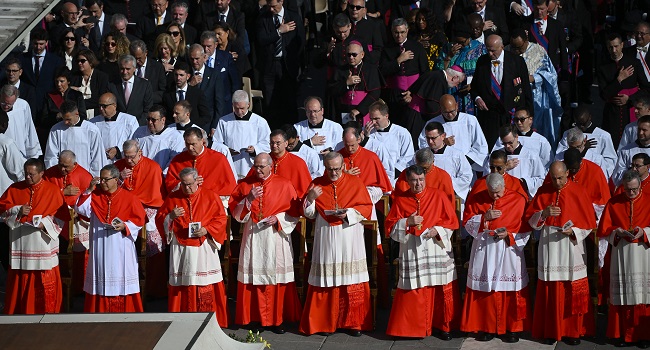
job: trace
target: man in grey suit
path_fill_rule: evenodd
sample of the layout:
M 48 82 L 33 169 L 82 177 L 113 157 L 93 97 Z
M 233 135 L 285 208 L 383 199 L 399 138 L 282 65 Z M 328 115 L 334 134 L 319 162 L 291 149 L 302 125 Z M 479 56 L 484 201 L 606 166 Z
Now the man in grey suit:
M 140 125 L 146 125 L 146 120 L 149 110 L 153 104 L 153 95 L 150 83 L 145 79 L 135 76 L 136 68 L 136 59 L 131 55 L 122 55 L 118 61 L 121 79 L 120 83 L 111 85 L 110 90 L 117 98 L 118 111 L 136 116 Z

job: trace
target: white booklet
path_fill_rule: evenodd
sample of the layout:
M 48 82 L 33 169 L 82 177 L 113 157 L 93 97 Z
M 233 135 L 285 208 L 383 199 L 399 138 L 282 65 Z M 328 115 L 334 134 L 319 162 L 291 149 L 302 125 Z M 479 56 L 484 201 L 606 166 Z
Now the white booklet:
M 199 237 L 198 234 L 198 232 L 201 228 L 202 227 L 201 222 L 190 222 L 188 230 L 189 230 L 188 235 L 190 237 Z
M 42 219 L 42 215 L 33 215 L 32 221 L 32 225 L 35 227 L 39 227 L 41 223 Z

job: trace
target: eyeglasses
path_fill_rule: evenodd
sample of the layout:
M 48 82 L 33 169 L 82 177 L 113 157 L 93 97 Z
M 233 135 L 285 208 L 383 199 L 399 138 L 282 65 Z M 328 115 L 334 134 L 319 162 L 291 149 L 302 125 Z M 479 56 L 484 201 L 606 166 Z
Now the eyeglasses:
M 523 122 L 531 117 L 526 117 L 524 118 L 514 118 L 515 123 L 522 122 Z
M 341 171 L 343 167 L 341 166 L 342 167 L 334 168 L 326 168 L 326 171 L 333 172 L 337 172 Z
M 630 167 L 630 169 L 637 169 L 648 165 L 646 164 L 632 164 Z
M 366 7 L 364 6 L 354 5 L 348 4 L 348 7 L 353 10 L 360 11 L 362 9 Z
M 116 177 L 111 177 L 107 178 L 100 178 L 100 182 L 106 183 L 107 182 L 113 179 L 116 179 Z
M 457 110 L 453 110 L 451 111 L 441 111 L 441 114 L 446 115 L 451 115 L 457 112 Z
M 266 164 L 268 165 L 254 165 L 253 168 L 258 169 L 262 169 L 268 166 L 270 166 L 270 164 Z
M 9 74 L 17 73 L 20 72 L 20 69 L 6 69 L 5 72 Z
M 107 104 L 99 104 L 99 107 L 103 109 L 104 109 L 110 106 L 116 104 L 114 103 L 111 103 Z
M 111 47 L 115 47 L 117 45 L 116 42 L 106 42 L 105 45 Z
M 145 119 L 149 122 L 155 123 L 156 122 L 161 120 L 162 119 L 150 118 Z
M 65 40 L 66 41 L 76 41 L 76 38 L 74 37 L 67 37 L 66 35 Z
M 83 59 L 78 59 L 77 62 L 83 64 L 87 62 L 87 59 L 85 59 L 81 58 Z
M 351 57 L 356 57 L 361 53 L 349 52 L 348 52 L 348 56 Z
M 492 172 L 493 171 L 495 170 L 500 172 L 501 171 L 505 168 L 501 166 L 496 166 L 490 165 L 489 168 Z
M 180 35 L 180 31 L 168 31 L 167 34 L 172 35 L 170 36 L 176 37 Z
M 443 135 L 441 134 L 438 135 L 434 137 L 430 137 L 428 136 L 427 135 L 426 140 L 434 141 L 441 136 Z
M 631 193 L 635 193 L 640 191 L 640 187 L 635 187 L 637 188 L 624 188 L 624 191 L 627 192 Z
M 650 33 L 646 32 L 641 32 L 637 31 L 633 33 L 636 35 L 641 35 L 641 36 L 650 34 Z

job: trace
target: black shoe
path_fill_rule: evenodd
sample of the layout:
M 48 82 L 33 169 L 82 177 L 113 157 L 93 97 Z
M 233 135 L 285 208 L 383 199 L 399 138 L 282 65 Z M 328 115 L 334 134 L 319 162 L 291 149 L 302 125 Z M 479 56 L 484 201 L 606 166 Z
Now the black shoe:
M 627 347 L 631 345 L 632 344 L 627 343 L 624 338 L 617 338 L 612 342 L 615 347 Z
M 477 341 L 485 342 L 494 339 L 495 335 L 491 333 L 483 332 L 479 332 L 479 333 L 476 338 Z
M 270 328 L 271 331 L 276 334 L 285 334 L 286 332 L 282 326 L 283 325 L 277 325 L 279 326 L 274 326 Z
M 448 332 L 443 331 L 439 331 L 437 337 L 442 340 L 444 341 L 448 341 L 452 340 L 452 335 Z
M 518 333 L 512 332 L 506 332 L 506 334 L 502 337 L 502 341 L 506 343 L 517 343 L 519 340 Z
M 360 337 L 362 334 L 360 330 L 349 330 L 349 332 L 348 332 L 350 336 L 356 337 Z
M 650 347 L 650 340 L 643 340 L 639 341 L 637 345 L 638 345 L 639 348 L 645 349 Z
M 334 332 L 317 332 L 316 334 L 323 336 L 330 336 L 334 334 Z
M 246 327 L 254 334 L 260 333 L 264 332 L 265 328 L 258 323 L 251 323 Z
M 543 343 L 549 345 L 553 345 L 556 341 L 556 340 L 551 338 L 548 338 L 544 339 Z
M 581 341 L 579 338 L 565 337 L 563 340 L 565 344 L 573 346 L 578 345 L 582 342 Z

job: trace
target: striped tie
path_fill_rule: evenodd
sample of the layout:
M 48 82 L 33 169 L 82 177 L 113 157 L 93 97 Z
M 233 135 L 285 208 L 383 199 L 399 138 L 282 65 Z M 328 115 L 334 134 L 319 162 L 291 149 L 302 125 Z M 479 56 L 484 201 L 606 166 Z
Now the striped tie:
M 282 38 L 281 33 L 277 41 L 275 42 L 274 57 L 281 57 L 282 55 Z M 274 22 L 276 30 L 278 30 L 281 24 L 280 19 L 278 14 L 274 15 Z

